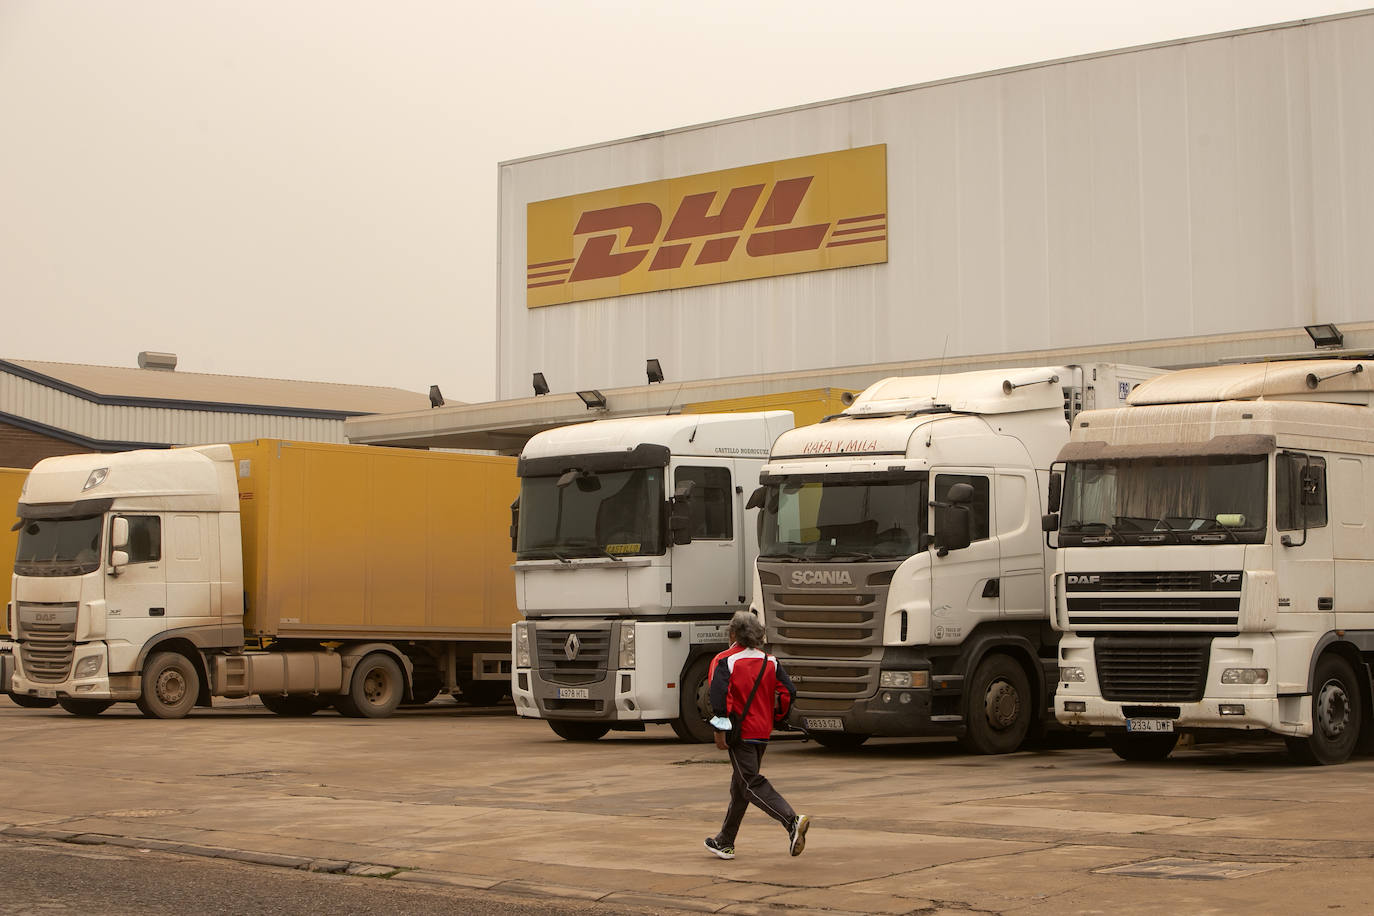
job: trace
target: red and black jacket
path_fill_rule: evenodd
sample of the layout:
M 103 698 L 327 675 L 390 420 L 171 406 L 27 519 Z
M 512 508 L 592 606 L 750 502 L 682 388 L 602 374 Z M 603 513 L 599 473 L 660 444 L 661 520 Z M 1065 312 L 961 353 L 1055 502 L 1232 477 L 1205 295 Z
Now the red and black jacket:
M 786 716 L 796 695 L 796 688 L 776 658 L 758 649 L 747 649 L 737 644 L 718 654 L 712 661 L 709 671 L 711 705 L 715 716 L 742 713 L 762 667 L 766 666 L 746 718 L 741 725 L 741 739 L 749 741 L 767 741 L 776 723 Z

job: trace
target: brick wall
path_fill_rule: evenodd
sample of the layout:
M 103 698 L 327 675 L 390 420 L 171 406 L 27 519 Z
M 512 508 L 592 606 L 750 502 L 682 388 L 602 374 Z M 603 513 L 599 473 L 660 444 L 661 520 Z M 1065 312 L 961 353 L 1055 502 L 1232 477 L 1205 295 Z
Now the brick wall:
M 58 439 L 0 422 L 0 467 L 21 468 L 31 468 L 39 461 L 48 457 L 88 453 L 90 449 Z

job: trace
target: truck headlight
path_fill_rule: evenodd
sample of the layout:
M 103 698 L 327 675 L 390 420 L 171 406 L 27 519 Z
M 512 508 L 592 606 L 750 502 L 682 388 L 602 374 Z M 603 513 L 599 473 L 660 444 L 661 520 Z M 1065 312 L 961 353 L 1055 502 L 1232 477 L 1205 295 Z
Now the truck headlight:
M 928 686 L 928 671 L 880 671 L 879 688 L 924 688 Z
M 618 666 L 622 668 L 634 668 L 636 663 L 635 648 L 635 627 L 633 623 L 621 623 L 619 633 Z
M 1228 668 L 1223 670 L 1220 683 L 1230 685 L 1249 685 L 1266 684 L 1268 680 L 1268 670 L 1264 668 Z
M 102 657 L 99 655 L 91 655 L 83 658 L 76 664 L 73 674 L 73 678 L 79 678 L 92 677 L 99 673 L 102 665 Z
M 1061 666 L 1059 669 L 1059 681 L 1062 683 L 1081 683 L 1086 681 L 1085 671 L 1082 667 L 1072 666 Z
M 515 661 L 516 667 L 531 667 L 531 658 L 528 629 L 528 624 L 517 624 L 515 630 Z

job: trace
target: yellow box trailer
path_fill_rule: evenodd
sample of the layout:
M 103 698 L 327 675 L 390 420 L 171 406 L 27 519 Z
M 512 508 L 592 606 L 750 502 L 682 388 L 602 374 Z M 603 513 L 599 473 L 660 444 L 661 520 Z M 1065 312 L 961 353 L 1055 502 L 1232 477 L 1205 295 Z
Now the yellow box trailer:
M 48 459 L 35 467 L 17 512 L 26 523 L 16 547 L 14 693 L 29 699 L 53 699 L 78 716 L 97 714 L 116 701 L 135 701 L 146 715 L 174 719 L 219 697 L 259 696 L 267 708 L 281 715 L 307 715 L 331 703 L 347 716 L 387 716 L 403 701 L 424 702 L 446 690 L 486 704 L 510 690 L 509 629 L 517 618 L 507 509 L 517 493 L 516 459 L 398 449 L 260 440 L 245 443 Z
M 684 405 L 682 412 L 686 414 L 731 413 L 783 410 L 790 410 L 794 415 L 794 426 L 799 427 L 818 423 L 825 417 L 840 413 L 853 399 L 855 393 L 842 389 L 827 387 L 822 388 L 754 395 L 736 398 L 697 402 Z

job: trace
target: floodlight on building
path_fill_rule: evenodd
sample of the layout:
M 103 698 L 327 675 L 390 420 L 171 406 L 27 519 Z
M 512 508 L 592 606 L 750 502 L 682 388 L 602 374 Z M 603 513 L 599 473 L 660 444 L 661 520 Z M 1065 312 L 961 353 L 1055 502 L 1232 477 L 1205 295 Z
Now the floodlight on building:
M 596 409 L 607 409 L 607 402 L 605 396 L 598 390 L 593 389 L 585 391 L 578 391 L 577 394 L 584 403 L 587 409 L 591 410 Z
M 646 361 L 646 375 L 649 384 L 664 382 L 664 377 L 659 358 L 651 358 Z
M 543 372 L 534 372 L 532 378 L 532 383 L 535 396 L 549 395 L 550 389 Z
M 445 402 L 438 385 L 430 385 L 428 396 L 431 408 L 435 408 L 444 406 Z
M 1339 348 L 1344 344 L 1343 335 L 1334 324 L 1328 323 L 1305 326 L 1305 331 L 1312 340 L 1315 347 L 1319 349 L 1332 349 Z

